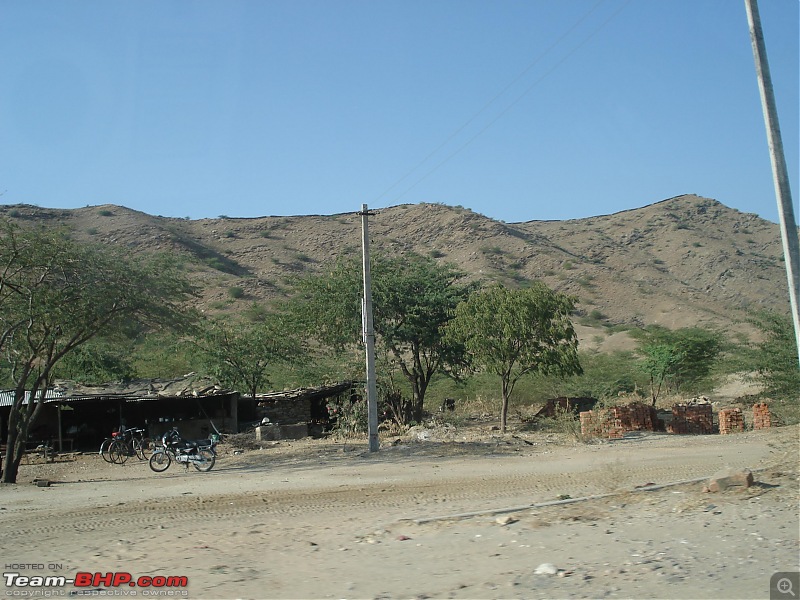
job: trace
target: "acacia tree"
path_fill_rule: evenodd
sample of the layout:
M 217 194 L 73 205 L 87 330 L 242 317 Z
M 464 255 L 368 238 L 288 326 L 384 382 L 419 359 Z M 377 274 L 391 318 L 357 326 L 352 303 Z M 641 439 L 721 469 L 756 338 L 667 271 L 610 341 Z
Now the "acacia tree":
M 764 386 L 764 393 L 771 396 L 796 402 L 800 399 L 800 368 L 798 368 L 798 351 L 791 317 L 773 312 L 763 312 L 753 315 L 751 322 L 763 332 L 764 339 L 757 345 L 753 360 L 758 379 Z
M 497 284 L 472 295 L 456 308 L 456 316 L 447 326 L 447 337 L 465 346 L 473 368 L 482 368 L 500 377 L 502 402 L 500 420 L 501 433 L 506 431 L 509 401 L 518 380 L 528 373 L 567 375 L 582 373 L 577 351 L 578 342 L 570 317 L 574 309 L 574 299 L 550 289 L 543 282 L 535 282 L 529 288 L 510 289 Z
M 51 382 L 54 368 L 63 358 L 96 336 L 107 334 L 132 334 L 139 327 L 179 327 L 192 321 L 192 313 L 182 307 L 194 290 L 166 256 L 138 261 L 112 248 L 77 243 L 59 229 L 22 229 L 8 222 L 0 223 L 0 360 L 14 390 L 7 430 L 7 451 L 3 459 L 2 482 L 15 483 L 29 431 L 42 412 L 47 388 Z
M 456 306 L 473 291 L 474 285 L 462 283 L 463 273 L 450 264 L 440 264 L 432 259 L 415 255 L 393 258 L 375 257 L 371 265 L 374 325 L 378 344 L 409 383 L 412 394 L 410 412 L 412 420 L 420 420 L 423 414 L 425 394 L 432 377 L 436 372 L 446 372 L 463 362 L 463 347 L 453 340 L 443 338 L 444 326 L 453 318 Z M 325 344 L 338 348 L 352 346 L 361 340 L 361 303 L 363 287 L 359 261 L 342 260 L 326 273 L 299 280 L 289 308 L 311 334 Z
M 241 389 L 249 393 L 252 398 L 269 383 L 268 370 L 279 363 L 289 363 L 301 356 L 303 346 L 281 319 L 275 316 L 269 316 L 256 323 L 231 323 L 220 320 L 208 322 L 198 342 L 206 358 L 207 367 L 221 383 L 234 389 Z
M 675 391 L 686 389 L 699 388 L 710 375 L 717 359 L 723 348 L 722 338 L 719 333 L 704 328 L 694 327 L 670 330 L 660 326 L 650 326 L 640 334 L 641 340 L 640 352 L 643 356 L 640 365 L 643 371 L 650 377 L 651 397 L 654 407 L 659 395 L 665 386 Z
M 656 405 L 657 400 L 667 379 L 673 374 L 684 358 L 684 354 L 674 345 L 660 343 L 662 344 L 645 344 L 641 349 L 643 356 L 641 368 L 649 377 L 652 407 Z

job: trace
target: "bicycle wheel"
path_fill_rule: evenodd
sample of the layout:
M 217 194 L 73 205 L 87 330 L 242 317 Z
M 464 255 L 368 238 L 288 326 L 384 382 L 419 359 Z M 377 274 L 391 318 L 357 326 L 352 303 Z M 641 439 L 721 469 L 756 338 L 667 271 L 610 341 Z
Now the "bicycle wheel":
M 134 438 L 132 442 L 133 451 L 139 460 L 148 460 L 152 452 L 152 442 L 147 438 L 141 440 Z
M 148 460 L 155 449 L 156 445 L 154 441 L 146 437 L 141 440 L 140 445 L 143 460 Z
M 115 440 L 112 438 L 106 438 L 102 443 L 100 447 L 99 453 L 105 461 L 109 463 L 113 462 L 109 453 L 110 446 Z
M 201 460 L 197 462 L 193 462 L 194 467 L 198 470 L 204 472 L 211 470 L 215 463 L 215 456 L 213 452 L 209 450 L 203 449 L 199 449 L 198 454 Z
M 112 462 L 116 464 L 124 464 L 127 460 L 130 453 L 130 448 L 126 443 L 120 440 L 114 440 L 109 447 L 109 454 Z
M 171 458 L 168 452 L 160 449 L 154 452 L 150 457 L 149 462 L 150 469 L 156 472 L 164 472 L 171 464 Z

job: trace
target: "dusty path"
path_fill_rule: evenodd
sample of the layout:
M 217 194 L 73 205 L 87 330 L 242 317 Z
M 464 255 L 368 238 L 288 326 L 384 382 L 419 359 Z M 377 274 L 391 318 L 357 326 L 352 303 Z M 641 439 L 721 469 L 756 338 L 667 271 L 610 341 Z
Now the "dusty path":
M 93 455 L 74 462 L 24 467 L 19 485 L 0 487 L 0 551 L 6 564 L 45 564 L 44 574 L 123 571 L 141 575 L 187 576 L 188 588 L 169 590 L 193 598 L 512 598 L 593 597 L 768 598 L 770 575 L 779 570 L 798 570 L 798 429 L 794 427 L 730 436 L 675 436 L 647 434 L 601 444 L 583 446 L 548 443 L 547 438 L 496 438 L 477 443 L 406 442 L 369 455 L 362 446 L 305 442 L 221 458 L 211 473 L 186 472 L 174 466 L 164 474 L 153 474 L 143 463 L 108 466 Z M 625 493 L 573 505 L 515 511 L 510 524 L 499 525 L 494 514 L 417 524 L 412 519 L 529 505 L 568 496 L 572 498 L 707 476 L 725 466 L 758 469 L 759 484 L 745 492 L 705 495 L 698 484 L 649 492 Z M 534 575 L 540 563 L 554 563 L 562 576 Z M 42 476 L 61 483 L 41 488 L 23 482 Z M 110 591 L 142 596 L 147 589 L 127 587 Z

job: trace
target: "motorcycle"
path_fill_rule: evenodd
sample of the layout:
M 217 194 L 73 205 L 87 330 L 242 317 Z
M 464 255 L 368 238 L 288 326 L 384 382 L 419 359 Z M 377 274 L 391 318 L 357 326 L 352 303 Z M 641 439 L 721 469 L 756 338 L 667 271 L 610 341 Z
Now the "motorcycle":
M 177 429 L 173 428 L 165 433 L 162 437 L 162 445 L 154 450 L 149 460 L 149 467 L 156 472 L 162 472 L 168 469 L 172 462 L 184 464 L 186 468 L 191 464 L 199 471 L 207 472 L 214 466 L 216 458 L 216 446 L 219 436 L 213 436 L 209 439 L 189 441 L 183 439 Z

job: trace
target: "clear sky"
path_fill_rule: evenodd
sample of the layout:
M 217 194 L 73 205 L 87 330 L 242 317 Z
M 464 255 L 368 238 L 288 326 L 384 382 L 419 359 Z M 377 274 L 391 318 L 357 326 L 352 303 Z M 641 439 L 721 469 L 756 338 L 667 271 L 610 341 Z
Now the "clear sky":
M 156 215 L 193 218 L 328 214 L 407 203 L 432 202 L 459 205 L 507 222 L 586 217 L 639 207 L 683 193 L 696 193 L 777 222 L 777 211 L 763 120 L 743 0 L 72 0 L 0 0 L 0 203 L 69 208 L 114 203 Z M 795 205 L 798 201 L 798 89 L 798 0 L 763 0 L 759 2 Z

